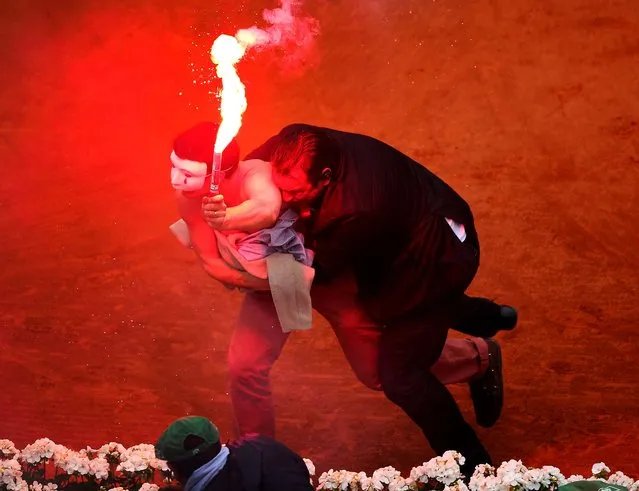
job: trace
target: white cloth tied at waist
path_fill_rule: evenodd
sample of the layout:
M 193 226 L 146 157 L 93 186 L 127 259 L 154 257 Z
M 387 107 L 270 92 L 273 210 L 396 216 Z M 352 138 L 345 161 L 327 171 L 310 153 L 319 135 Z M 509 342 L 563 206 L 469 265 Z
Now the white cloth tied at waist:
M 283 214 L 273 227 L 250 234 L 235 232 L 226 235 L 214 229 L 221 258 L 232 268 L 246 272 L 260 279 L 268 279 L 271 293 L 283 332 L 311 329 L 312 323 L 312 306 L 310 291 L 315 272 L 311 266 L 314 253 L 304 247 L 303 237 L 292 228 L 297 218 L 296 214 L 290 210 Z M 174 234 L 183 245 L 190 247 L 190 239 L 187 225 L 183 220 L 179 220 L 169 227 Z

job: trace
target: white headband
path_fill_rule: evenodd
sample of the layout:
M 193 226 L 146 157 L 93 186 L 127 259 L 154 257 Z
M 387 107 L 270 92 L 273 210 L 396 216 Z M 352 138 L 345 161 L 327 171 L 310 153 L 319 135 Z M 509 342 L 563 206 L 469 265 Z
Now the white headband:
M 171 154 L 170 159 L 173 165 L 177 168 L 188 172 L 194 176 L 207 176 L 207 163 L 201 162 L 180 158 L 174 151 Z

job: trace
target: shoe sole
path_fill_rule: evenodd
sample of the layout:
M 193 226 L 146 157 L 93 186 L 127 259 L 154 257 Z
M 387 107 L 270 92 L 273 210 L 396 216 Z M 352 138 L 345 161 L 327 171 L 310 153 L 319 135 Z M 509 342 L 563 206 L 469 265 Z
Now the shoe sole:
M 493 353 L 492 353 L 495 357 L 495 368 L 497 371 L 497 373 L 501 373 L 501 384 L 499 388 L 499 392 L 501 393 L 501 407 L 503 409 L 504 396 L 503 375 L 503 364 L 502 359 L 501 346 L 495 341 L 491 339 L 493 346 L 495 346 Z M 501 416 L 501 410 L 500 408 L 500 413 L 496 420 L 492 424 L 486 425 L 483 424 L 478 421 L 477 422 L 481 427 L 486 428 L 490 428 L 495 425 Z

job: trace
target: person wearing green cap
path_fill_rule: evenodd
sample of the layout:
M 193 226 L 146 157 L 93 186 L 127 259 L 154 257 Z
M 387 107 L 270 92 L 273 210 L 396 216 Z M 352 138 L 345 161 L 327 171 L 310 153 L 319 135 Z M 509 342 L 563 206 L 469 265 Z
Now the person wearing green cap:
M 200 416 L 189 416 L 175 420 L 161 435 L 155 445 L 156 457 L 165 461 L 185 491 L 312 491 L 312 486 L 308 469 L 302 458 L 283 444 L 265 436 L 255 435 L 246 435 L 240 439 L 222 445 L 218 428 L 208 419 Z

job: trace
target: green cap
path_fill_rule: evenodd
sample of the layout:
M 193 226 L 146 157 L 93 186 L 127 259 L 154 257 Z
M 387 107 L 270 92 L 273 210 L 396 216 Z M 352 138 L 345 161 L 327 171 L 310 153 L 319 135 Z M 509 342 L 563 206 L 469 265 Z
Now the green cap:
M 628 488 L 615 484 L 611 484 L 604 481 L 596 480 L 582 480 L 573 482 L 563 485 L 558 488 L 558 491 L 628 491 Z
M 157 458 L 171 462 L 177 462 L 187 460 L 192 457 L 209 448 L 220 441 L 219 429 L 208 419 L 200 416 L 188 416 L 176 420 L 166 429 L 155 444 L 155 452 Z M 187 437 L 192 435 L 200 438 L 205 441 L 196 447 L 187 450 L 185 447 L 185 441 Z

